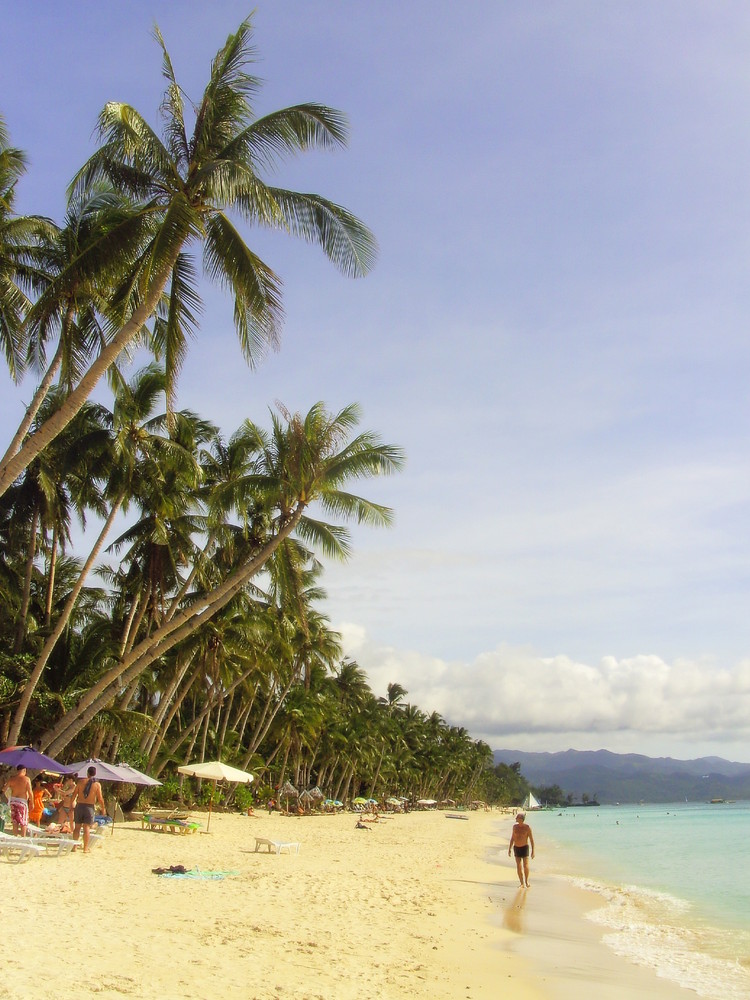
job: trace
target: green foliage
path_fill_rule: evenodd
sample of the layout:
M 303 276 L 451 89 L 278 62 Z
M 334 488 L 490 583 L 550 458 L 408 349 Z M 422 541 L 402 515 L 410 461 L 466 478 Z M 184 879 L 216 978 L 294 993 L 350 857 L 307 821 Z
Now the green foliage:
M 254 795 L 249 785 L 239 785 L 236 789 L 234 796 L 234 801 L 236 805 L 241 811 L 245 811 L 247 808 L 255 805 L 255 800 Z
M 150 799 L 155 805 L 159 805 L 177 801 L 180 796 L 180 783 L 178 777 L 176 776 L 165 776 L 161 779 L 163 785 L 154 787 L 150 792 Z
M 529 791 L 529 785 L 520 772 L 520 766 L 516 763 L 510 765 L 501 763 L 493 767 L 489 767 L 483 776 L 485 796 L 486 800 L 493 804 L 508 806 L 521 805 Z
M 555 807 L 567 804 L 567 799 L 566 794 L 559 785 L 554 784 L 549 786 L 534 787 L 532 790 L 539 802 L 544 805 L 555 806 Z

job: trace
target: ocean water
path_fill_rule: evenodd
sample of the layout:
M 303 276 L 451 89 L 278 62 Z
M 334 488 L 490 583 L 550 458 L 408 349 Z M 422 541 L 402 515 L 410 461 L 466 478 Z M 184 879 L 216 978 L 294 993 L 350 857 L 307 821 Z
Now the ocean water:
M 741 1000 L 750 999 L 750 802 L 716 804 L 700 803 L 572 808 L 529 813 L 527 819 L 535 833 L 537 871 L 562 877 L 596 893 L 602 904 L 587 916 L 603 928 L 605 943 L 622 955 L 693 991 L 702 997 Z

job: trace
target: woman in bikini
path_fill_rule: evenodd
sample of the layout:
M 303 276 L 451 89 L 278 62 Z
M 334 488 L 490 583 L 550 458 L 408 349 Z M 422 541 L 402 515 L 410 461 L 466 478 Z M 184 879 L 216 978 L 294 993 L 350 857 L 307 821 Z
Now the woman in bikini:
M 63 832 L 72 832 L 74 821 L 74 803 L 76 788 L 76 781 L 75 777 L 70 776 L 66 778 L 62 788 L 62 798 L 58 806 L 57 815 L 57 821 L 63 829 L 67 825 L 68 829 Z

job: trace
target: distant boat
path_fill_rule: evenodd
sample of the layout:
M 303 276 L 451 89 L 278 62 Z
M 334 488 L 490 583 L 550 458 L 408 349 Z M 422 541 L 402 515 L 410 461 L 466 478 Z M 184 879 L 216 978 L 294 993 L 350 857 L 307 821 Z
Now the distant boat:
M 542 807 L 540 803 L 530 791 L 523 803 L 522 808 L 527 811 L 534 810 L 540 810 Z
M 723 804 L 727 801 L 723 798 L 714 798 L 710 800 L 710 804 Z

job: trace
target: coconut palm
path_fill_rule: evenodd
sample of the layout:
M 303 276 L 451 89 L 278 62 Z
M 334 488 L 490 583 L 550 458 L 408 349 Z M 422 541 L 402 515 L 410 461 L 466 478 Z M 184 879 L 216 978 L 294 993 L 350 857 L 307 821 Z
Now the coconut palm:
M 146 667 L 209 620 L 249 584 L 285 539 L 294 532 L 307 543 L 314 543 L 330 556 L 342 558 L 350 551 L 346 528 L 314 519 L 307 510 L 316 503 L 324 513 L 372 525 L 389 525 L 392 515 L 388 509 L 344 490 L 349 481 L 395 472 L 404 462 L 400 449 L 382 443 L 368 431 L 348 439 L 359 420 L 359 408 L 354 404 L 331 416 L 320 403 L 315 405 L 305 417 L 287 414 L 286 424 L 272 414 L 272 433 L 254 428 L 256 441 L 255 492 L 260 508 L 274 513 L 266 537 L 244 551 L 238 564 L 208 593 L 196 595 L 174 617 L 158 626 L 94 684 L 73 712 L 67 713 L 42 739 L 43 747 L 55 754 L 101 709 L 111 701 L 119 688 L 130 683 Z
M 96 479 L 107 479 L 97 512 L 102 516 L 103 522 L 95 542 L 55 624 L 47 638 L 21 694 L 8 738 L 14 742 L 18 739 L 28 706 L 54 648 L 66 627 L 89 574 L 117 517 L 147 485 L 164 487 L 165 480 L 158 468 L 159 460 L 192 471 L 194 485 L 198 472 L 197 466 L 190 454 L 173 435 L 166 437 L 159 434 L 165 426 L 166 414 L 154 414 L 158 401 L 164 397 L 165 379 L 164 371 L 153 365 L 140 370 L 126 383 L 120 379 L 111 415 L 98 406 L 94 414 L 101 426 L 84 437 L 79 433 L 76 440 L 88 456 L 87 474 L 79 475 L 79 479 L 88 484 L 94 478 L 92 466 L 95 450 L 102 452 L 102 447 L 106 446 Z M 58 452 L 57 441 L 50 452 Z M 75 427 L 81 422 L 80 417 L 75 420 Z M 82 412 L 92 409 L 89 403 Z M 91 503 L 90 493 L 86 493 L 87 500 Z
M 138 236 L 123 241 L 126 256 L 149 234 L 145 246 L 132 266 L 127 295 L 121 295 L 122 318 L 68 397 L 65 406 L 7 456 L 0 469 L 0 495 L 67 424 L 123 350 L 132 343 L 169 289 L 169 310 L 160 331 L 170 380 L 176 376 L 184 355 L 186 331 L 196 316 L 195 266 L 187 252 L 194 243 L 203 243 L 203 268 L 208 277 L 228 289 L 233 296 L 235 324 L 245 358 L 252 364 L 261 350 L 277 342 L 281 316 L 281 283 L 271 269 L 248 247 L 229 213 L 250 224 L 283 231 L 319 244 L 341 272 L 354 276 L 366 273 L 374 260 L 374 240 L 364 225 L 343 208 L 317 195 L 290 191 L 265 183 L 260 172 L 274 168 L 282 157 L 316 147 L 325 149 L 346 144 L 347 125 L 342 114 L 317 104 L 300 104 L 256 119 L 251 101 L 260 82 L 245 71 L 252 55 L 250 20 L 245 20 L 216 55 L 202 100 L 194 108 L 193 132 L 188 134 L 183 93 L 177 82 L 163 39 L 157 29 L 167 87 L 162 105 L 164 118 L 163 139 L 132 106 L 110 101 L 98 117 L 102 144 L 73 180 L 73 194 L 79 195 L 104 184 L 133 199 Z M 102 254 L 93 246 L 76 258 L 75 271 L 82 279 L 100 270 Z

